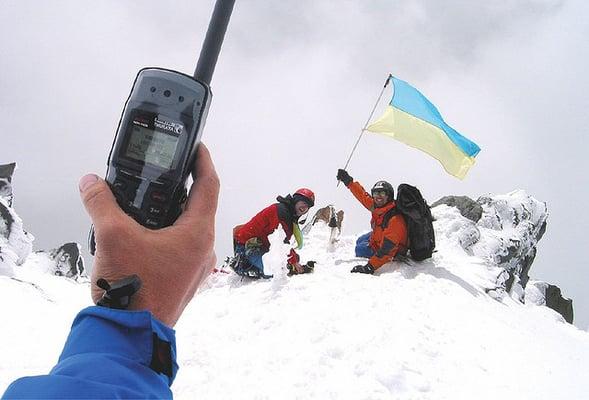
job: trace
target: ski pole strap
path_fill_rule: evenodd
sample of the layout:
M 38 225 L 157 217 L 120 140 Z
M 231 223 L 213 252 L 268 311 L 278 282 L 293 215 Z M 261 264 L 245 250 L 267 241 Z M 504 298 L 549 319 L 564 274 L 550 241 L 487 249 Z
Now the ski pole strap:
M 135 274 L 109 284 L 104 278 L 97 279 L 96 285 L 105 291 L 101 299 L 97 303 L 98 306 L 122 310 L 127 309 L 130 303 L 132 295 L 134 295 L 140 288 L 142 284 L 140 278 Z

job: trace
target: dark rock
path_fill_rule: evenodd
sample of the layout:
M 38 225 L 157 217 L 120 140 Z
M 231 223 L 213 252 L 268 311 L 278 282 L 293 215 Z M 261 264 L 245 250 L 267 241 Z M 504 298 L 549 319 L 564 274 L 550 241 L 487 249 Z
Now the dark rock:
M 11 179 L 12 181 L 12 176 L 16 167 L 16 163 L 0 165 L 0 198 L 2 199 L 7 203 L 0 202 L 0 238 L 8 239 L 12 230 L 12 226 L 14 222 L 14 218 L 9 209 L 12 205 L 12 201 L 13 197 Z
M 8 240 L 9 237 L 12 230 L 12 226 L 14 222 L 14 219 L 9 209 L 4 203 L 0 202 L 0 237 Z
M 541 227 L 536 236 L 536 241 L 539 241 L 543 236 L 546 231 L 547 225 L 547 221 L 544 221 L 544 222 Z
M 529 276 L 529 272 L 534 261 L 536 256 L 537 248 L 533 247 L 524 258 L 520 259 L 520 261 L 517 268 L 520 272 L 520 281 L 523 288 L 525 288 L 530 278 Z
M 81 257 L 79 245 L 74 242 L 69 242 L 49 252 L 49 258 L 55 262 L 55 268 L 53 272 L 54 275 L 63 276 L 74 278 L 81 277 L 84 273 L 84 262 L 82 257 Z
M 11 179 L 16 167 L 16 163 L 6 164 L 0 165 L 0 197 L 6 199 L 8 206 L 12 206 L 12 201 L 13 197 Z
M 511 271 L 506 271 L 508 275 L 508 279 L 505 282 L 505 291 L 509 293 L 511 290 L 515 281 L 515 277 Z
M 546 306 L 552 309 L 562 315 L 565 320 L 569 323 L 573 324 L 573 308 L 572 299 L 567 299 L 562 296 L 560 288 L 554 285 L 549 284 L 545 291 L 545 298 Z
M 445 204 L 452 207 L 456 207 L 460 212 L 462 216 L 471 220 L 476 223 L 481 218 L 483 211 L 481 205 L 467 196 L 445 196 L 432 204 L 432 208 L 436 206 L 441 204 Z

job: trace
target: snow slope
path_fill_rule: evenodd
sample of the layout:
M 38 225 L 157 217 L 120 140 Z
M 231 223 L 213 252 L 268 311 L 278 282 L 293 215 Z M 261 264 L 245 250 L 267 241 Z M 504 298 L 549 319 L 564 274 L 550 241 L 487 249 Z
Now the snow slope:
M 585 399 L 589 385 L 584 377 L 589 359 L 589 334 L 565 323 L 560 315 L 548 308 L 522 304 L 506 296 L 501 303 L 484 293 L 486 288 L 494 287 L 497 270 L 482 259 L 466 254 L 462 248 L 443 239 L 444 230 L 436 223 L 440 248 L 431 261 L 419 263 L 392 263 L 382 268 L 377 277 L 348 273 L 353 266 L 366 261 L 353 258 L 354 237 L 342 237 L 333 253 L 326 252 L 328 233 L 326 226 L 312 230 L 302 260 L 316 259 L 318 263 L 313 274 L 246 283 L 231 275 L 215 274 L 177 326 L 181 369 L 173 389 L 180 398 L 218 399 L 225 398 L 270 399 L 456 399 L 476 398 Z M 284 248 L 269 255 L 267 264 L 279 265 Z M 455 208 L 437 207 L 436 218 L 443 220 L 444 213 L 455 213 Z M 281 246 L 277 239 L 272 248 Z
M 589 363 L 589 334 L 565 322 L 561 316 L 549 308 L 518 302 L 519 296 L 490 296 L 487 291 L 495 287 L 501 270 L 490 253 L 482 250 L 497 251 L 498 233 L 507 234 L 505 230 L 479 229 L 478 245 L 466 241 L 473 229 L 454 207 L 439 206 L 433 209 L 438 249 L 431 260 L 419 263 L 406 260 L 385 265 L 373 276 L 348 273 L 352 266 L 366 262 L 353 256 L 354 236 L 342 236 L 332 251 L 328 251 L 328 227 L 317 224 L 305 239 L 305 247 L 301 253 L 303 261 L 317 260 L 314 274 L 287 277 L 282 267 L 288 247 L 281 243 L 282 233 L 274 234 L 272 251 L 265 256 L 265 264 L 276 277 L 263 281 L 245 281 L 233 274 L 213 273 L 176 326 L 180 369 L 172 389 L 176 397 L 182 399 L 452 399 L 585 399 L 589 388 L 586 376 Z M 0 368 L 0 387 L 21 375 L 47 372 L 56 360 L 76 311 L 89 303 L 87 284 L 41 273 L 29 263 L 15 269 L 15 278 L 35 283 L 37 287 L 0 276 L 0 298 L 5 327 L 0 335 L 4 348 Z M 509 226 L 509 235 L 518 234 Z

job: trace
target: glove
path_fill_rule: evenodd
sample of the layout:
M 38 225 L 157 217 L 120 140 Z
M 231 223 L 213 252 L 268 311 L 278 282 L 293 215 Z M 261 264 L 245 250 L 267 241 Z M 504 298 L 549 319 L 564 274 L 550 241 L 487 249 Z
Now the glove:
M 262 243 L 260 239 L 256 237 L 252 237 L 245 242 L 245 248 L 249 250 L 250 249 L 260 248 L 262 247 Z
M 337 176 L 338 181 L 339 181 L 343 182 L 346 187 L 353 181 L 353 178 L 349 175 L 347 171 L 343 169 L 338 169 Z
M 303 271 L 301 272 L 297 272 L 294 266 L 290 264 L 287 264 L 288 274 L 286 275 L 290 276 L 300 274 L 311 273 L 314 271 L 314 267 L 316 263 L 315 261 L 308 261 L 306 264 L 302 265 Z
M 261 252 L 263 244 L 262 243 L 260 239 L 256 237 L 255 237 L 248 239 L 245 244 L 245 253 L 247 257 L 252 256 Z
M 300 256 L 298 255 L 294 249 L 291 249 L 288 256 L 287 260 L 287 264 L 293 265 L 297 264 L 300 260 Z
M 354 267 L 351 271 L 351 273 L 355 273 L 374 274 L 374 273 L 375 270 L 373 266 L 368 263 L 369 264 L 363 265 L 358 265 Z

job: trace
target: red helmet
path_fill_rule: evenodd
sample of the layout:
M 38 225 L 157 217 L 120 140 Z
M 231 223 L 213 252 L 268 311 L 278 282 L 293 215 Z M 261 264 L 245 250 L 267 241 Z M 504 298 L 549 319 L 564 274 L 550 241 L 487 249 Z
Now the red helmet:
M 303 188 L 299 189 L 294 193 L 293 198 L 296 200 L 294 201 L 301 200 L 307 203 L 309 207 L 313 207 L 314 205 L 315 200 L 315 196 L 313 192 L 310 189 L 306 188 Z

